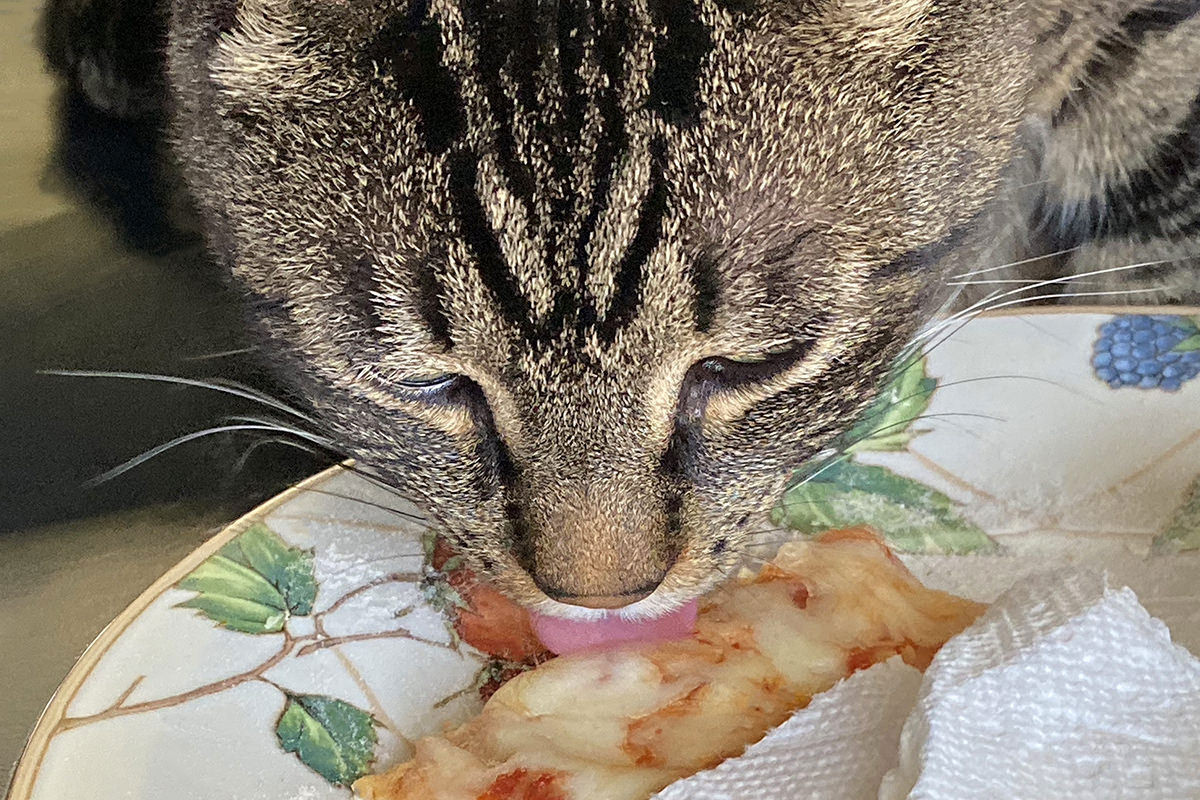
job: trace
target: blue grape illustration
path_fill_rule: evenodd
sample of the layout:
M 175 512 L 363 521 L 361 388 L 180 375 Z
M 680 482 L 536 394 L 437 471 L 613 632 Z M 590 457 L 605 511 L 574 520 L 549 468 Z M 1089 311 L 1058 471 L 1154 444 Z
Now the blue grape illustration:
M 1173 315 L 1150 315 L 1132 314 L 1119 316 L 1100 326 L 1091 363 L 1097 376 L 1114 388 L 1131 387 L 1177 391 L 1183 383 L 1200 375 L 1200 329 L 1193 318 Z

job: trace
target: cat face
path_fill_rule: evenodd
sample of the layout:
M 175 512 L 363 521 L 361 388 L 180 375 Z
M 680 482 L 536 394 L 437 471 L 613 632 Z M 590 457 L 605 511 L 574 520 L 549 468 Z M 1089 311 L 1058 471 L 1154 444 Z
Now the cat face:
M 1029 66 L 1026 26 L 1011 2 L 914 0 L 791 0 L 757 5 L 739 0 L 407 0 L 395 3 L 244 1 L 238 7 L 177 2 L 170 50 L 176 138 L 218 254 L 252 298 L 255 320 L 278 351 L 279 363 L 352 455 L 425 505 L 476 567 L 522 602 L 560 611 L 572 604 L 667 608 L 702 591 L 728 568 L 791 472 L 847 428 L 871 398 L 886 368 L 940 297 L 944 271 L 971 238 L 1009 159 Z

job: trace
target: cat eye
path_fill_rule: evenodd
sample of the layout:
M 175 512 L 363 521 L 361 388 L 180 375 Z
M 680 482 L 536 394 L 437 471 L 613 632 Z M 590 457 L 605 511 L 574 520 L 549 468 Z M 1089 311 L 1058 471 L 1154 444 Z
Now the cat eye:
M 697 362 L 689 372 L 696 371 L 696 378 L 716 383 L 721 389 L 734 388 L 764 382 L 784 373 L 802 360 L 812 348 L 817 339 L 813 338 L 795 342 L 787 348 L 766 354 L 758 358 L 738 358 L 719 356 L 707 358 Z
M 397 382 L 400 387 L 421 391 L 426 390 L 434 390 L 445 387 L 460 377 L 459 375 L 449 373 L 424 376 L 403 379 Z
M 721 388 L 732 388 L 762 382 L 778 375 L 797 362 L 788 354 L 780 356 L 770 356 L 761 360 L 744 360 L 725 357 L 713 357 L 699 361 L 699 378 L 719 384 Z
M 490 413 L 487 400 L 480 386 L 474 381 L 464 375 L 453 373 L 408 378 L 398 381 L 394 384 L 405 398 L 422 402 L 432 405 L 459 406 L 466 408 L 481 424 L 490 421 Z
M 407 378 L 400 380 L 395 383 L 405 397 L 430 402 L 452 402 L 457 391 L 463 383 L 470 383 L 469 379 L 455 373 L 446 373 Z
M 716 393 L 765 382 L 785 372 L 800 362 L 811 350 L 817 340 L 813 338 L 795 342 L 788 348 L 753 359 L 744 359 L 722 356 L 714 356 L 700 360 L 690 367 L 684 379 L 679 398 L 678 413 L 682 419 L 695 419 L 701 415 L 709 398 Z

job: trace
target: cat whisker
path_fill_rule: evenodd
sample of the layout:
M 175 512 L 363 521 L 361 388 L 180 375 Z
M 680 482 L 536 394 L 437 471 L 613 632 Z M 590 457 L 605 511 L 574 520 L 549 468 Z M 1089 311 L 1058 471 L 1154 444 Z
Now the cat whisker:
M 306 493 L 312 493 L 348 501 L 354 502 L 394 514 L 404 519 L 415 523 L 427 529 L 432 527 L 431 521 L 422 516 L 377 502 L 350 495 L 312 487 L 306 487 L 302 491 Z
M 985 419 L 997 422 L 1008 422 L 1006 418 L 975 412 L 936 412 L 938 413 L 916 415 L 872 430 L 865 433 L 851 442 L 847 443 L 841 446 L 848 449 L 863 441 L 872 438 L 880 433 L 899 427 L 904 428 L 916 421 L 924 419 L 943 419 L 957 417 L 965 417 Z
M 282 437 L 268 437 L 251 443 L 235 463 L 231 471 L 232 475 L 238 475 L 243 471 L 250 456 L 260 448 L 264 446 L 273 444 L 284 445 L 304 451 L 318 458 L 327 455 L 313 447 Z
M 981 314 L 1002 306 L 992 302 L 1021 294 L 1025 292 L 1054 285 L 1063 285 L 1082 278 L 1091 277 L 1166 263 L 1173 260 L 1154 261 L 1135 263 L 1043 280 L 1035 280 L 1017 288 L 1005 291 L 999 290 L 943 320 L 936 323 L 927 331 L 922 332 L 921 337 L 927 338 L 963 318 L 973 318 Z M 1060 293 L 1040 296 L 1036 299 L 1055 299 L 1073 295 Z M 1150 291 L 1148 288 L 1139 291 Z
M 945 284 L 951 286 L 965 286 L 1000 285 L 1029 285 L 1038 282 L 1039 279 L 987 279 L 984 280 L 952 282 Z M 1080 285 L 1099 285 L 1096 281 L 1083 281 Z M 1073 281 L 1073 278 L 1068 278 L 1063 282 Z
M 379 476 L 350 461 L 346 460 L 340 463 L 339 467 L 360 477 L 393 496 L 406 502 L 410 502 L 409 498 L 398 489 Z M 432 521 L 423 516 L 419 516 L 402 510 L 384 506 L 388 510 L 432 527 Z M 357 499 L 351 497 L 345 499 Z M 364 500 L 360 502 L 369 502 Z
M 179 360 L 186 362 L 204 361 L 251 353 L 256 352 L 258 348 L 254 347 L 244 347 L 209 353 L 184 357 Z
M 781 538 L 777 538 L 769 540 L 760 539 L 753 542 L 747 542 L 744 546 L 750 548 L 760 548 L 773 545 L 777 545 L 789 541 L 802 541 L 806 537 L 798 532 L 783 528 L 776 529 L 759 531 L 759 535 L 774 534 L 778 537 L 781 534 L 786 534 Z
M 1096 291 L 1059 294 L 1049 294 L 1011 300 L 988 307 L 985 311 L 992 311 L 1004 308 L 1038 301 L 1039 300 L 1090 297 L 1117 296 L 1128 296 L 1162 291 L 1166 287 L 1160 286 L 1135 289 Z
M 1039 261 L 1068 254 L 1080 249 L 1081 246 L 1077 246 L 999 265 L 970 271 L 951 276 L 949 280 L 958 280 L 976 275 L 999 271 L 1025 265 Z
M 838 451 L 827 461 L 819 466 L 816 471 L 805 475 L 802 479 L 795 483 L 790 483 L 785 486 L 785 493 L 806 484 L 833 467 L 837 464 L 850 458 L 852 454 L 842 451 Z
M 366 559 L 356 559 L 352 565 L 341 569 L 330 570 L 325 574 L 337 576 L 353 571 L 358 572 L 362 567 L 379 563 L 400 560 L 406 562 L 411 559 L 419 561 L 413 567 L 405 565 L 405 569 L 413 569 L 423 566 L 423 562 L 427 557 L 425 553 L 402 553 Z M 402 583 L 407 581 L 396 581 Z
M 178 446 L 215 434 L 231 432 L 266 431 L 274 432 L 280 430 L 276 425 L 232 424 L 213 427 L 183 435 L 148 450 L 84 482 L 84 488 L 92 488 L 109 481 L 142 464 Z
M 786 511 L 807 506 L 813 506 L 818 505 L 824 501 L 805 497 L 804 499 L 788 500 L 781 500 L 773 507 L 781 510 Z
M 409 498 L 404 495 L 401 491 L 376 474 L 354 463 L 342 463 L 340 467 L 368 481 L 398 498 L 408 502 Z
M 796 541 L 805 541 L 808 537 L 798 534 L 793 536 L 789 536 L 773 540 L 760 542 L 755 544 L 747 545 L 748 547 L 767 548 L 778 548 L 789 542 Z
M 937 383 L 937 389 L 942 389 L 992 380 L 1026 380 L 1045 384 L 1068 391 L 1072 391 L 1067 385 L 1061 382 L 1038 376 L 1015 374 L 998 374 L 1000 375 L 981 376 Z
M 1042 377 L 1016 374 L 1002 374 L 1000 375 L 984 376 L 937 383 L 936 389 L 943 389 L 986 381 L 1006 379 L 1017 380 L 1028 380 L 1046 384 L 1069 391 L 1071 391 L 1065 384 Z M 924 391 L 916 391 L 893 401 L 883 408 L 872 414 L 864 415 L 859 422 L 865 422 L 885 414 L 893 407 L 916 397 L 923 395 Z
M 229 421 L 267 426 L 278 432 L 291 434 L 336 452 L 335 443 L 333 439 L 303 430 L 274 419 L 252 415 L 230 415 L 224 418 Z
M 1084 272 L 1069 276 L 1041 280 L 1013 289 L 1000 292 L 990 299 L 986 298 L 953 315 L 948 319 L 933 326 L 935 332 L 957 321 L 965 316 L 975 315 L 1011 305 L 1011 303 L 991 303 L 992 300 L 1002 300 L 1007 297 L 1012 297 L 1029 291 L 1056 285 L 1062 285 L 1081 278 L 1092 277 L 1174 262 L 1182 259 L 1161 259 Z M 1067 297 L 1090 296 L 1102 296 L 1098 291 L 1093 293 L 1057 294 L 1041 295 L 1033 299 L 1053 299 Z M 1122 290 L 1126 293 L 1157 291 L 1148 289 Z
M 312 442 L 330 451 L 341 460 L 339 467 L 358 476 L 398 498 L 407 501 L 406 497 L 395 488 L 379 477 L 346 460 L 344 455 L 338 452 L 333 439 L 310 433 L 269 418 L 245 415 L 231 415 L 225 419 L 235 422 L 258 426 L 278 432 L 290 434 Z M 431 525 L 430 521 L 423 516 L 362 498 L 315 488 L 305 488 L 304 491 L 356 502 L 395 514 L 407 520 L 415 522 L 428 529 Z M 283 443 L 289 443 L 316 454 L 315 450 L 284 440 L 279 440 Z
M 914 350 L 912 360 L 914 361 L 925 356 L 934 347 L 925 344 L 929 341 L 939 337 L 944 329 L 956 324 L 966 318 L 964 322 L 953 329 L 948 335 L 952 336 L 960 330 L 967 323 L 976 317 L 969 313 L 967 309 L 963 309 L 944 318 L 935 320 L 922 328 L 912 339 L 910 345 Z M 983 303 L 1000 297 L 1003 292 L 1001 288 L 990 292 L 979 302 Z M 961 286 L 958 291 L 962 292 Z
M 39 369 L 38 374 L 53 376 L 91 378 L 104 378 L 147 381 L 203 388 L 253 401 L 273 408 L 277 410 L 315 424 L 315 420 L 308 415 L 258 390 L 235 382 L 218 380 L 208 381 L 161 374 L 115 371 Z
M 1050 182 L 1049 177 L 1037 180 L 1028 182 L 1009 187 L 1008 188 L 1009 191 L 1020 190 L 1045 185 Z
M 837 464 L 852 457 L 850 449 L 859 443 L 894 428 L 906 428 L 911 424 L 922 419 L 942 419 L 954 417 L 962 417 L 979 418 L 997 422 L 1007 422 L 1007 419 L 993 415 L 971 412 L 940 412 L 932 414 L 921 414 L 870 430 L 851 441 L 839 444 L 825 463 L 817 462 L 815 471 L 807 474 L 797 482 L 785 484 L 784 493 L 794 490 L 808 483 Z
M 1126 290 L 1086 292 L 1070 292 L 1039 295 L 984 307 L 970 314 L 965 314 L 967 309 L 915 336 L 914 341 L 920 342 L 924 338 L 938 337 L 933 343 L 923 345 L 919 351 L 920 357 L 926 356 L 951 339 L 968 324 L 976 319 L 982 314 L 1005 307 L 1015 306 L 1027 302 L 1036 302 L 1042 300 L 1059 300 L 1076 297 L 1119 295 L 1128 295 L 1160 291 L 1167 286 L 1160 286 Z M 987 302 L 1005 295 L 1018 293 L 1023 290 L 1015 290 L 1006 293 L 997 291 L 989 294 L 981 303 Z M 938 336 L 939 330 L 948 324 L 958 322 L 951 330 L 944 331 Z M 1144 265 L 1136 264 L 1110 270 L 1130 269 Z M 1029 285 L 1024 290 L 1037 288 L 1037 285 Z M 1066 281 L 1052 281 L 1060 284 Z M 1165 262 L 1147 262 L 1151 263 L 1167 263 Z

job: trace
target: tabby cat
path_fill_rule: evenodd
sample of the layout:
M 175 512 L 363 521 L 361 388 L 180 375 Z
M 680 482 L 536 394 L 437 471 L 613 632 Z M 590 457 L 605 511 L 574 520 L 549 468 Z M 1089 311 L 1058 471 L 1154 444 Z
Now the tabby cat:
M 251 320 L 332 438 L 377 476 L 423 504 L 480 571 L 521 601 L 549 613 L 586 614 L 580 607 L 627 607 L 630 614 L 668 610 L 703 590 L 737 561 L 755 524 L 797 466 L 827 448 L 864 409 L 895 357 L 952 294 L 955 275 L 1022 262 L 978 275 L 981 280 L 1079 276 L 1074 282 L 990 284 L 992 305 L 1056 295 L 1184 302 L 1200 297 L 1200 0 L 175 0 L 162 22 L 172 138 L 213 252 L 250 299 Z M 130 58 L 104 43 L 117 33 L 144 55 L 152 33 L 133 43 L 123 25 L 145 20 L 147 0 L 57 0 L 58 64 L 98 103 L 118 112 L 154 102 L 153 81 L 131 82 Z

